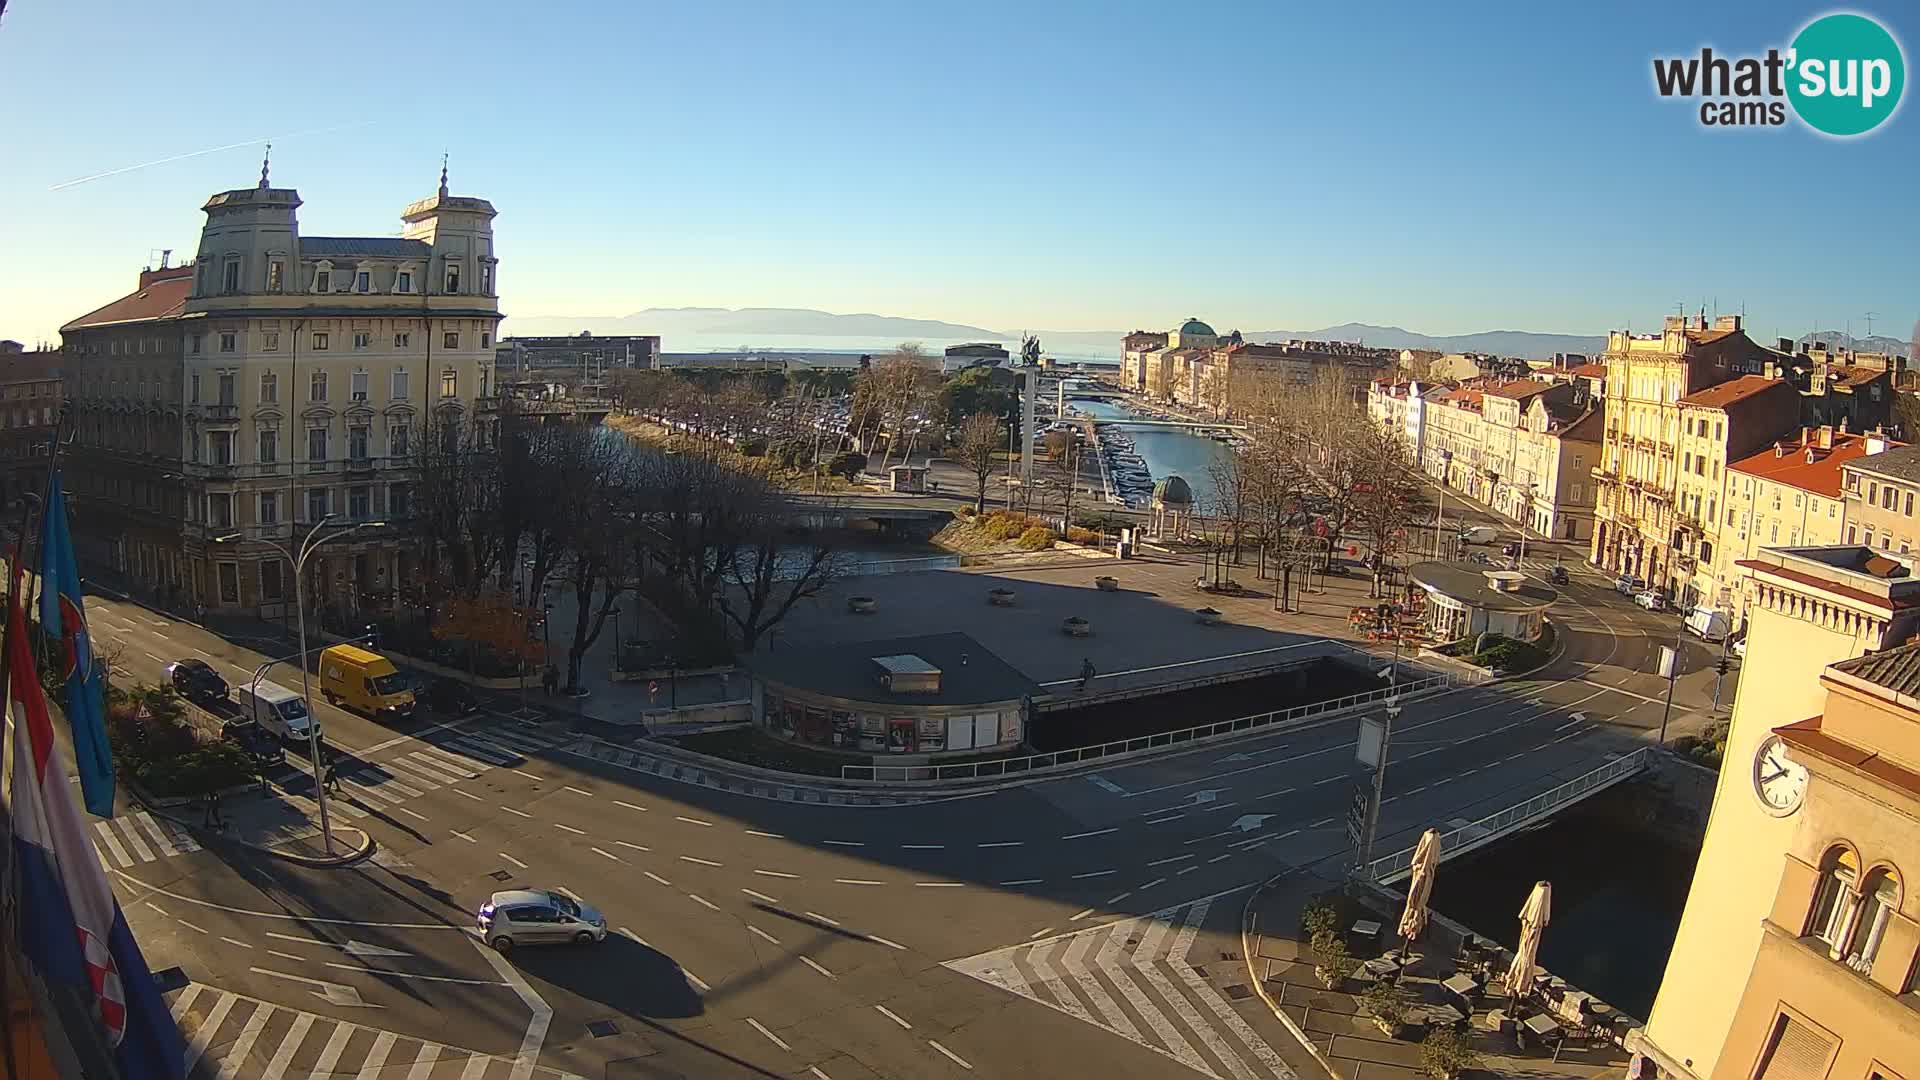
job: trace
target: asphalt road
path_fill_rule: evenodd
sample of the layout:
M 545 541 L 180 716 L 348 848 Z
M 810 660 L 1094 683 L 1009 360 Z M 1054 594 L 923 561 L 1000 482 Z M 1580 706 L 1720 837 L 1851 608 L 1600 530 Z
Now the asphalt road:
M 206 1075 L 400 1077 L 828 1077 L 1207 1075 L 1237 1078 L 1311 1073 L 1305 1056 L 1239 983 L 1237 921 L 1245 890 L 1284 867 L 1343 857 L 1343 815 L 1359 778 L 1353 717 L 970 797 L 888 807 L 815 805 L 724 791 L 599 761 L 565 724 L 529 725 L 492 710 L 448 727 L 425 721 L 402 733 L 317 703 L 329 740 L 353 752 L 344 816 L 379 839 L 381 856 L 352 870 L 305 870 L 225 846 L 121 842 L 109 858 L 124 905 L 156 968 L 180 965 L 191 985 L 173 997 Z M 1566 655 L 1542 677 L 1411 702 L 1395 729 L 1378 853 L 1393 852 L 1430 824 L 1473 818 L 1522 800 L 1644 742 L 1666 688 L 1649 666 L 1678 619 L 1637 611 L 1596 577 L 1578 577 L 1559 609 Z M 472 913 L 494 889 L 522 885 L 565 888 L 604 910 L 615 932 L 600 946 L 520 949 L 507 963 L 471 937 Z M 166 660 L 198 654 L 238 682 L 261 661 L 246 648 L 123 602 L 90 602 L 92 632 L 117 652 L 121 676 L 154 681 Z M 1678 689 L 1680 724 L 1703 724 L 1706 688 L 1695 678 Z

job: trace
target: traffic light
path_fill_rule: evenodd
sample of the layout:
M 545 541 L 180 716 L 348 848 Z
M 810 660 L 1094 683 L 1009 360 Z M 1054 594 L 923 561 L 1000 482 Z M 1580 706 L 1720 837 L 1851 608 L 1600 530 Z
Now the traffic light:
M 377 651 L 379 647 L 379 634 L 377 628 L 374 624 L 367 624 L 365 636 L 370 651 Z

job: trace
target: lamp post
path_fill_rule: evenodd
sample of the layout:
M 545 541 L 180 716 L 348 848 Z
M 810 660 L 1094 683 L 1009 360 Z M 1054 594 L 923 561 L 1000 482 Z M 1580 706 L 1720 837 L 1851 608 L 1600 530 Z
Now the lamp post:
M 299 623 L 299 652 L 302 675 L 302 700 L 307 712 L 309 749 L 325 850 L 330 855 L 334 852 L 322 773 L 319 726 L 311 706 L 310 677 L 307 662 L 307 626 L 304 615 L 303 571 L 307 559 L 320 547 L 365 527 L 385 525 L 379 521 L 356 523 L 340 531 L 323 537 L 318 534 L 335 516 L 330 513 L 320 518 L 301 542 L 296 554 L 272 540 L 261 538 L 262 542 L 280 554 L 293 568 L 297 619 Z M 214 538 L 213 543 L 225 543 L 239 539 L 241 534 L 234 533 Z

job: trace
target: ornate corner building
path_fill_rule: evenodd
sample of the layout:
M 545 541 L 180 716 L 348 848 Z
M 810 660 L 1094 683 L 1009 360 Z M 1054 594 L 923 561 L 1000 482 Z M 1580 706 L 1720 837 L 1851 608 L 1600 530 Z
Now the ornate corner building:
M 197 255 L 190 264 L 142 270 L 136 290 L 62 327 L 77 438 L 65 471 L 75 505 L 76 544 L 92 573 L 164 602 L 204 605 L 208 610 L 280 618 L 291 601 L 291 570 L 272 545 L 291 547 L 321 520 L 365 526 L 308 562 L 308 605 L 355 613 L 383 609 L 417 579 L 419 548 L 408 526 L 416 503 L 414 441 L 475 426 L 484 438 L 497 404 L 493 367 L 500 310 L 489 201 L 449 194 L 444 168 L 438 192 L 405 207 L 399 237 L 302 237 L 297 224 L 298 192 L 270 186 L 264 166 L 259 185 L 209 197 Z

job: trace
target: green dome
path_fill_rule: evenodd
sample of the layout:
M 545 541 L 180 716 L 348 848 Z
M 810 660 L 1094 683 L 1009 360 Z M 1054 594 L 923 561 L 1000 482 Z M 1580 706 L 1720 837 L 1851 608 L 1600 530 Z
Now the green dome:
M 1217 336 L 1213 328 L 1196 317 L 1188 320 L 1180 327 L 1179 332 L 1182 336 L 1195 335 Z
M 1193 493 L 1188 483 L 1179 475 L 1168 475 L 1156 483 L 1152 492 L 1153 503 L 1171 507 L 1192 505 L 1194 501 Z

